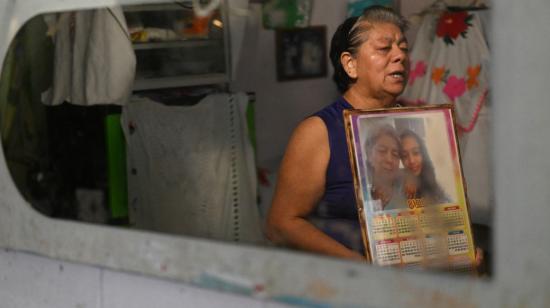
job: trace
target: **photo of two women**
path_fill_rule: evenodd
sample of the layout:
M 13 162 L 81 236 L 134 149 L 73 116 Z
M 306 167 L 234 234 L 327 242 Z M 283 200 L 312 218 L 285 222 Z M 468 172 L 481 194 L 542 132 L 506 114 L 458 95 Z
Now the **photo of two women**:
M 449 144 L 445 134 L 434 134 L 432 129 L 427 129 L 425 122 L 429 122 L 433 126 L 440 126 L 445 123 L 438 123 L 420 118 L 396 119 L 383 118 L 371 119 L 365 118 L 359 125 L 363 133 L 361 137 L 364 154 L 362 171 L 366 173 L 363 177 L 367 182 L 370 204 L 369 208 L 374 211 L 416 208 L 453 202 L 456 198 L 452 161 L 449 147 L 442 147 L 441 144 Z M 441 133 L 441 128 L 435 130 Z

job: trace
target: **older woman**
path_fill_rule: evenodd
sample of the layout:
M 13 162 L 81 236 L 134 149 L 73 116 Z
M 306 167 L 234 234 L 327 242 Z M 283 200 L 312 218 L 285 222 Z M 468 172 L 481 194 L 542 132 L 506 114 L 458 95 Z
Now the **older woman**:
M 405 197 L 401 173 L 399 168 L 399 164 L 401 157 L 401 143 L 395 130 L 390 124 L 384 124 L 369 129 L 369 137 L 366 141 L 365 146 L 367 157 L 367 168 L 369 176 L 369 182 L 371 186 L 371 195 L 376 205 L 374 210 L 387 210 L 403 208 L 407 208 L 407 202 Z
M 407 24 L 404 18 L 389 9 L 381 7 L 368 8 L 360 18 L 349 18 L 338 28 L 332 39 L 330 57 L 335 70 L 334 78 L 343 95 L 333 103 L 300 123 L 293 133 L 286 150 L 279 173 L 279 178 L 267 223 L 267 235 L 273 242 L 317 253 L 353 259 L 363 259 L 360 237 L 346 238 L 351 232 L 336 233 L 326 232 L 315 225 L 309 219 L 312 215 L 327 220 L 333 220 L 342 222 L 337 230 L 347 225 L 350 231 L 356 230 L 355 234 L 359 234 L 357 214 L 351 169 L 349 160 L 342 114 L 343 110 L 351 108 L 362 109 L 384 108 L 393 106 L 398 95 L 403 92 L 406 84 L 409 64 L 407 41 L 404 34 Z

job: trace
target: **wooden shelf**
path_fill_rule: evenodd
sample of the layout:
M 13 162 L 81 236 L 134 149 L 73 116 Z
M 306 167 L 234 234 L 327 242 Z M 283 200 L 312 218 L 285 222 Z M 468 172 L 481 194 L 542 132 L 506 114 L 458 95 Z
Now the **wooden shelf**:
M 133 91 L 166 88 L 183 87 L 189 86 L 208 85 L 229 83 L 229 78 L 227 74 L 223 73 L 218 73 L 216 74 L 203 74 L 182 76 L 172 77 L 165 77 L 146 79 L 135 79 Z
M 219 39 L 214 40 L 206 39 L 195 39 L 191 40 L 172 41 L 158 42 L 134 43 L 133 46 L 134 50 L 146 50 L 155 49 L 178 48 L 190 48 L 195 47 L 214 46 L 216 45 L 223 46 L 223 40 Z
M 206 85 L 222 85 L 230 83 L 231 69 L 229 43 L 230 45 L 228 27 L 223 27 L 222 32 L 216 31 L 211 38 L 175 36 L 170 41 L 133 42 L 133 48 L 138 57 L 138 61 L 142 61 L 143 68 L 139 64 L 133 88 L 134 91 Z M 148 21 L 148 11 L 154 18 L 162 18 L 163 14 L 156 14 L 156 12 L 171 11 L 172 13 L 166 14 L 166 23 L 160 22 L 158 27 L 165 27 L 172 19 L 176 20 L 180 14 L 192 14 L 192 0 L 180 0 L 176 3 L 162 0 L 165 2 L 136 5 L 123 6 L 123 12 L 132 13 L 130 17 L 136 20 L 136 24 L 141 23 L 154 27 L 156 21 Z M 202 69 L 201 63 L 189 63 L 188 67 L 170 57 L 187 53 L 185 58 L 189 58 L 188 62 L 193 62 L 192 59 L 203 59 L 200 61 L 216 63 L 215 68 L 209 66 Z M 222 0 L 222 4 L 218 9 L 222 21 L 227 22 L 227 13 L 226 0 Z M 219 56 L 224 56 L 222 70 Z M 148 65 L 148 61 L 156 61 L 155 65 Z M 166 61 L 177 61 L 172 66 Z M 166 56 L 162 55 L 164 49 Z M 143 70 L 145 68 L 150 70 Z
M 139 5 L 123 6 L 123 12 L 132 12 L 155 11 L 162 11 L 183 10 L 187 9 L 191 10 L 191 1 L 177 1 L 181 3 L 184 3 L 190 7 L 185 7 L 181 5 L 174 3 L 150 4 Z

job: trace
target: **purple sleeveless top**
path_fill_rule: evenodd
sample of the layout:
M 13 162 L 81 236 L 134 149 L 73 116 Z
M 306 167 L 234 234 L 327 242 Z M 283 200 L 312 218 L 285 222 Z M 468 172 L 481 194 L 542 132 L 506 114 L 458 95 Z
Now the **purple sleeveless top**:
M 329 141 L 330 157 L 326 174 L 325 192 L 320 205 L 316 213 L 319 217 L 357 219 L 357 213 L 352 174 L 350 164 L 343 117 L 343 110 L 353 108 L 343 97 L 339 97 L 335 102 L 314 114 L 323 120 L 327 128 Z
M 321 118 L 327 127 L 329 142 L 330 156 L 326 174 L 325 187 L 325 191 L 320 203 L 311 215 L 311 222 L 327 234 L 349 248 L 358 251 L 362 253 L 363 249 L 360 234 L 360 228 L 357 211 L 353 180 L 349 158 L 343 116 L 343 110 L 354 108 L 343 97 L 339 97 L 335 102 L 312 115 Z

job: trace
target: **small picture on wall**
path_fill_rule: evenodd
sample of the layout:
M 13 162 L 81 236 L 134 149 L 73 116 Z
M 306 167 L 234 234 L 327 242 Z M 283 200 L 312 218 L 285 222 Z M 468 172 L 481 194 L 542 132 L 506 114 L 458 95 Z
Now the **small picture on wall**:
M 326 31 L 325 26 L 316 26 L 314 27 L 286 29 L 281 29 L 276 31 L 276 55 L 277 77 L 277 81 L 285 81 L 299 79 L 325 77 L 327 73 Z

